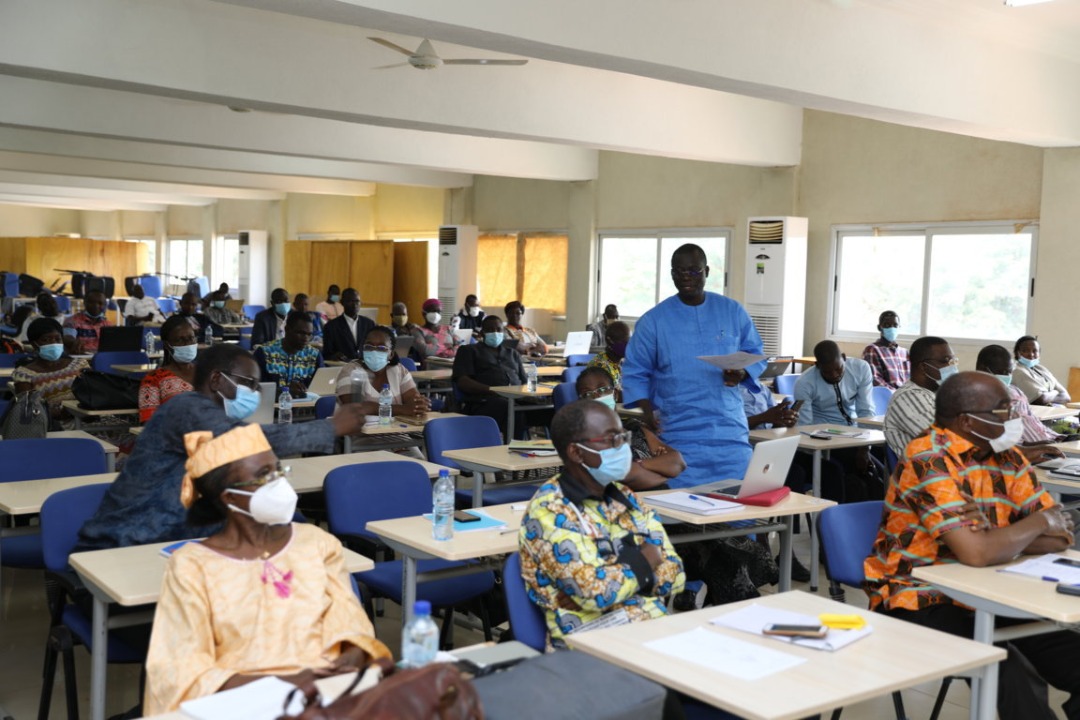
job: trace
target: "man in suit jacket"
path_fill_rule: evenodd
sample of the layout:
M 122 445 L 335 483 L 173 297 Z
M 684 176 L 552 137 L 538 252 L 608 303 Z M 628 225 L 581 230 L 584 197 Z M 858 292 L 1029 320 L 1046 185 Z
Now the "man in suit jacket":
M 344 309 L 344 313 L 326 324 L 323 329 L 323 354 L 326 359 L 349 361 L 359 357 L 359 352 L 369 331 L 375 327 L 375 323 L 367 317 L 359 315 L 361 301 L 358 291 L 349 287 L 341 294 L 341 303 Z
M 271 298 L 271 307 L 257 313 L 253 321 L 251 341 L 253 347 L 271 342 L 284 336 L 284 327 L 285 319 L 291 309 L 290 297 L 288 292 L 282 288 L 277 288 L 272 291 Z

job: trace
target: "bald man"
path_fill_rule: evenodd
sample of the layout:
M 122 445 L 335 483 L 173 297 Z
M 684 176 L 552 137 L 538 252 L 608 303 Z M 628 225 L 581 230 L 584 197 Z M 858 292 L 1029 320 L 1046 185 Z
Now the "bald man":
M 1074 543 L 1072 519 L 1042 488 L 1024 457 L 1014 447 L 1024 430 L 1006 386 L 993 376 L 978 372 L 963 372 L 944 381 L 935 395 L 935 419 L 927 433 L 912 440 L 897 472 L 889 480 L 883 523 L 865 567 L 871 609 L 955 635 L 974 637 L 974 612 L 953 602 L 946 594 L 915 579 L 912 574 L 917 567 L 956 562 L 979 567 L 1005 563 L 1019 554 L 1038 554 L 1063 551 Z M 1067 718 L 1080 719 L 1080 635 L 1064 631 L 1009 641 L 1005 646 L 1010 655 L 1001 665 L 998 710 L 1002 720 L 1056 717 L 1047 700 L 1047 683 L 1072 694 L 1063 707 Z

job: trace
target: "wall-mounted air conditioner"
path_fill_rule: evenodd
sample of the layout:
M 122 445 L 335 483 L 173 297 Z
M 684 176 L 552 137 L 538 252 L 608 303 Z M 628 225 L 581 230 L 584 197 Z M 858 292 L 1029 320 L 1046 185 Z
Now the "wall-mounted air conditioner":
M 476 294 L 478 227 L 470 225 L 440 226 L 439 232 L 438 271 L 438 297 L 442 304 L 444 317 L 448 318 L 459 310 L 464 303 L 465 295 Z
M 803 355 L 803 346 L 807 259 L 808 218 L 790 217 L 749 218 L 744 305 L 762 337 L 765 353 L 769 355 Z
M 243 299 L 249 304 L 264 304 L 269 300 L 268 279 L 268 232 L 259 230 L 239 231 L 239 298 Z

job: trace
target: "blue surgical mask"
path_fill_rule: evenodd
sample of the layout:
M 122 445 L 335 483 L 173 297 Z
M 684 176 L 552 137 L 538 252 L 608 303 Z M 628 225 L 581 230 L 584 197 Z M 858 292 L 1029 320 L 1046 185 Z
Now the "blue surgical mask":
M 363 353 L 363 362 L 366 367 L 374 372 L 379 372 L 388 365 L 389 359 L 388 353 L 377 351 L 365 351 Z
M 330 295 L 328 299 L 332 304 L 337 303 L 340 301 L 340 295 Z
M 1011 375 L 994 375 L 1007 386 L 1011 385 Z
M 221 309 L 225 307 L 225 301 L 212 301 L 211 303 L 212 307 L 219 309 Z
M 504 341 L 505 335 L 501 332 L 492 332 L 484 335 L 484 342 L 487 346 L 495 348 L 501 345 Z
M 610 409 L 614 411 L 616 408 L 616 401 L 614 393 L 609 394 L 605 395 L 595 398 L 596 401 L 606 406 Z
M 950 377 L 958 373 L 959 371 L 958 366 L 954 364 L 951 364 L 941 368 L 934 368 L 938 374 L 938 378 L 929 377 L 930 380 L 936 381 L 937 386 L 939 387 Z
M 287 302 L 282 303 L 278 303 L 274 304 L 274 308 L 277 315 L 285 317 L 291 309 L 291 304 Z
M 186 363 L 190 363 L 194 361 L 197 355 L 198 348 L 196 344 L 179 346 L 171 346 L 172 356 L 177 362 Z
M 1022 365 L 1030 369 L 1038 366 L 1040 362 L 1039 358 L 1030 359 L 1025 357 L 1020 357 L 1016 360 Z
M 227 416 L 234 420 L 243 421 L 255 413 L 259 406 L 261 397 L 260 393 L 248 387 L 239 384 L 227 375 L 223 375 L 236 386 L 236 397 L 232 399 L 227 398 L 219 392 L 224 402 L 224 408 Z
M 889 342 L 896 342 L 898 335 L 899 329 L 896 327 L 886 327 L 881 330 L 882 337 Z
M 615 482 L 624 480 L 631 469 L 632 463 L 632 453 L 629 443 L 624 443 L 618 448 L 608 448 L 598 451 L 578 443 L 578 448 L 601 456 L 601 465 L 595 468 L 583 464 L 583 466 L 598 483 L 605 486 Z
M 47 361 L 55 361 L 60 358 L 63 352 L 63 343 L 54 343 L 52 344 L 46 344 L 38 347 L 38 353 L 41 358 Z

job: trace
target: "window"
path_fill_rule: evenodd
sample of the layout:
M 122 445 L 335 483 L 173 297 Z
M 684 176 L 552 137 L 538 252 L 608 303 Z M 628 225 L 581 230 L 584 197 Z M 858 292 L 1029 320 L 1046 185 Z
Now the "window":
M 168 238 L 168 273 L 173 277 L 169 279 L 174 283 L 182 282 L 181 280 L 204 275 L 203 239 L 199 238 Z
M 231 288 L 239 288 L 239 235 L 216 236 L 213 247 L 212 260 L 211 287 L 215 289 L 223 282 L 227 283 Z
M 699 245 L 707 255 L 710 274 L 706 285 L 707 289 L 723 293 L 726 288 L 726 257 L 731 234 L 729 229 L 696 232 L 675 230 L 642 234 L 636 233 L 600 234 L 599 286 L 596 313 L 600 313 L 607 304 L 614 303 L 623 317 L 638 318 L 659 302 L 675 293 L 670 277 L 670 258 L 676 249 L 687 242 Z
M 568 247 L 568 236 L 557 233 L 523 233 L 482 234 L 478 239 L 477 292 L 483 307 L 501 308 L 508 302 L 519 299 L 526 308 L 546 309 L 555 314 L 565 314 Z
M 837 335 L 875 336 L 879 313 L 892 309 L 900 315 L 902 336 L 935 335 L 958 341 L 1012 340 L 1026 333 L 1030 296 L 1033 288 L 1037 235 L 1037 228 L 1028 223 L 960 224 L 932 226 L 848 227 L 835 229 L 836 255 L 833 301 L 833 332 Z

